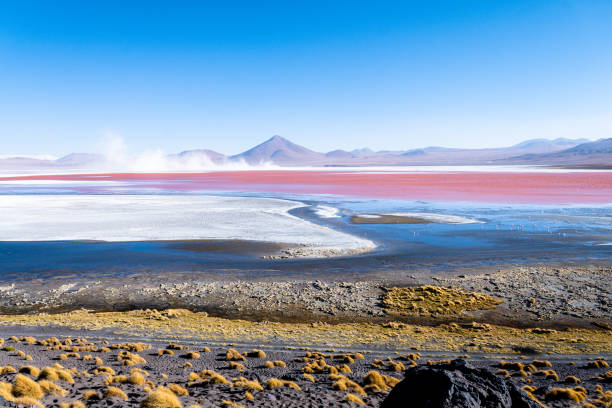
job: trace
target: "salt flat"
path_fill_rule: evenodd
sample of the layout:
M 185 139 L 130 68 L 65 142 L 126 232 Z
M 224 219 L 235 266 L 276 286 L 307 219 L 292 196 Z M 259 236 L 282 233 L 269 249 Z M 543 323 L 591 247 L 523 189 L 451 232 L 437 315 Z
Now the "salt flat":
M 299 254 L 303 256 L 322 256 L 337 255 L 367 251 L 376 246 L 373 242 L 303 220 L 288 213 L 291 209 L 307 206 L 300 202 L 277 199 L 241 197 L 144 195 L 0 195 L 0 241 L 41 241 L 74 240 L 125 241 L 213 239 L 266 241 L 305 247 Z

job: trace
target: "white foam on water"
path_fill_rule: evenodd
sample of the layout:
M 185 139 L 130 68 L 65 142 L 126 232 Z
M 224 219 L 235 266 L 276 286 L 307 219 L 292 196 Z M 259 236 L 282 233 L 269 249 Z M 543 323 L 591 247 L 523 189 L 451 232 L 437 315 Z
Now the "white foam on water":
M 323 205 L 319 205 L 315 207 L 314 208 L 314 212 L 321 218 L 340 218 L 339 211 L 339 209 L 332 207 Z
M 478 220 L 461 216 L 442 214 L 435 213 L 417 212 L 401 212 L 399 213 L 392 213 L 387 215 L 395 216 L 408 217 L 421 219 L 437 223 L 450 224 L 481 224 L 485 222 Z
M 44 241 L 67 240 L 134 241 L 161 240 L 223 239 L 263 241 L 306 246 L 313 257 L 326 251 L 328 255 L 361 252 L 373 249 L 377 246 L 371 241 L 309 222 L 288 213 L 291 209 L 307 206 L 299 202 L 279 199 L 239 197 L 137 195 L 0 195 L 0 241 Z

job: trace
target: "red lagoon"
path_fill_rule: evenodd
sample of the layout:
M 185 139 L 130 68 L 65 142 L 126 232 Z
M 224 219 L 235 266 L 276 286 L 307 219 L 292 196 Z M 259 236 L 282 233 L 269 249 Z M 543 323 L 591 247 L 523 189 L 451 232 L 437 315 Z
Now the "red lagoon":
M 1 177 L 0 181 L 43 180 L 92 182 L 86 186 L 75 186 L 76 191 L 87 192 L 103 192 L 113 189 L 107 185 L 96 186 L 96 182 L 122 181 L 122 188 L 128 187 L 136 189 L 143 187 L 174 191 L 240 191 L 300 194 L 330 194 L 348 197 L 381 198 L 409 200 L 460 201 L 502 203 L 549 204 L 612 204 L 612 172 L 581 172 L 455 172 L 451 171 L 419 172 L 371 171 L 364 168 L 362 171 L 346 170 L 272 170 L 222 171 L 199 173 L 118 173 L 39 175 L 8 177 Z

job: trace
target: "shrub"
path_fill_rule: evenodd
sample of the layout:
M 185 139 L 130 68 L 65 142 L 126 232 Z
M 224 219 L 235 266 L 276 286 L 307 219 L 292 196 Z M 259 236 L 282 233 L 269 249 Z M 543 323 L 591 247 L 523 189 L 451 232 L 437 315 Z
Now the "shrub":
M 12 388 L 12 394 L 16 397 L 27 397 L 36 399 L 40 399 L 45 395 L 40 385 L 36 382 L 22 374 L 18 374 L 15 378 Z
M 141 408 L 179 408 L 183 406 L 175 394 L 170 390 L 166 388 L 162 387 L 158 387 L 156 390 L 149 392 L 147 396 L 141 404 Z
M 547 401 L 562 400 L 570 400 L 576 402 L 581 402 L 586 400 L 586 394 L 581 391 L 577 391 L 576 389 L 566 388 L 556 388 L 556 387 L 545 393 L 545 398 Z
M 40 370 L 36 367 L 29 365 L 28 366 L 24 366 L 19 369 L 19 373 L 22 373 L 27 374 L 33 377 L 38 377 L 39 373 L 40 375 Z
M 170 384 L 166 387 L 169 389 L 176 395 L 179 396 L 185 396 L 189 395 L 189 394 L 188 390 L 181 386 L 177 384 Z
M 247 361 L 245 360 L 247 359 L 236 350 L 231 348 L 226 351 L 226 361 Z
M 271 378 L 271 379 L 266 380 L 265 385 L 267 389 L 273 389 L 279 387 L 285 387 L 292 388 L 297 390 L 301 390 L 301 389 L 295 382 L 286 380 L 282 380 L 275 378 Z
M 118 387 L 111 386 L 106 389 L 104 396 L 106 398 L 118 398 L 124 401 L 128 401 L 128 397 L 126 393 Z
M 349 402 L 354 402 L 362 405 L 366 405 L 365 404 L 361 398 L 356 395 L 350 393 L 346 395 L 346 400 Z

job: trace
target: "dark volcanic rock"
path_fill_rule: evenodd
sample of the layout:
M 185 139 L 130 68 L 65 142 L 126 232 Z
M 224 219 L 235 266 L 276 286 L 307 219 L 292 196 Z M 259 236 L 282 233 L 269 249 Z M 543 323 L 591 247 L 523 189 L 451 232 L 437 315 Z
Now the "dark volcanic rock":
M 396 385 L 382 404 L 382 408 L 426 407 L 445 408 L 533 408 L 538 407 L 537 403 L 529 398 L 526 394 L 515 385 L 485 369 L 479 369 L 472 366 L 463 360 L 459 359 L 447 364 L 441 364 L 433 366 L 419 366 L 407 370 L 403 381 Z

